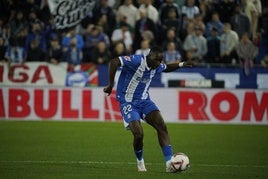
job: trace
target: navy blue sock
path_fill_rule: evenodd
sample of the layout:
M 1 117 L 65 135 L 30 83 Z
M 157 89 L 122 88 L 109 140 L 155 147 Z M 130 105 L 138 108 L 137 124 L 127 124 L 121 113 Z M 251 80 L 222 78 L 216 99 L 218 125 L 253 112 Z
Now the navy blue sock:
M 171 158 L 173 154 L 172 147 L 173 146 L 169 145 L 167 146 L 163 146 L 162 149 L 163 154 L 165 158 L 165 161 L 169 161 Z
M 142 160 L 143 156 L 143 150 L 137 150 L 139 151 L 135 150 L 134 151 L 136 156 L 138 160 Z

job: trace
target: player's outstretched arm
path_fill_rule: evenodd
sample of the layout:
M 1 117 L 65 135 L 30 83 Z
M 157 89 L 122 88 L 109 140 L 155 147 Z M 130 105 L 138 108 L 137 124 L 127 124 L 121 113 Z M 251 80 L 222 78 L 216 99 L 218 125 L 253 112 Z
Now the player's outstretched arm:
M 171 72 L 177 70 L 178 68 L 187 67 L 193 67 L 194 65 L 194 63 L 190 61 L 184 61 L 186 62 L 181 62 L 177 63 L 179 62 L 176 63 L 166 64 L 167 67 L 166 68 L 164 71 L 165 72 Z
M 114 85 L 114 80 L 117 69 L 117 67 L 121 65 L 121 63 L 119 59 L 117 57 L 116 59 L 112 59 L 110 63 L 109 64 L 109 83 L 103 90 L 106 94 L 107 92 L 108 97 L 111 93 Z

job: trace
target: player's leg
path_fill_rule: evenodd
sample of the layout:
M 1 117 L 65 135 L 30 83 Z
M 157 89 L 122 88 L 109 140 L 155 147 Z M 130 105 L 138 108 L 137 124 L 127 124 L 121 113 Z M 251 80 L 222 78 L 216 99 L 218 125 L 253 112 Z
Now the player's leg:
M 145 119 L 147 123 L 154 127 L 157 132 L 158 138 L 159 143 L 161 147 L 168 146 L 170 145 L 170 139 L 169 137 L 167 128 L 162 116 L 160 112 L 155 110 L 155 111 L 150 112 L 146 117 Z
M 170 143 L 170 140 L 168 132 L 167 127 L 160 112 L 157 110 L 155 110 L 151 112 L 146 116 L 146 122 L 152 126 L 157 131 L 158 139 L 160 145 L 162 149 L 163 154 L 165 158 L 166 164 L 166 171 L 169 172 L 173 172 L 173 171 L 170 166 L 170 161 L 173 154 L 172 147 Z
M 146 171 L 146 170 L 143 157 L 143 138 L 144 134 L 143 133 L 143 129 L 140 123 L 140 121 L 136 120 L 134 120 L 129 123 L 129 127 L 133 135 L 133 146 L 136 157 L 137 157 L 138 171 Z
M 134 152 L 137 158 L 138 170 L 139 171 L 146 171 L 143 158 L 143 130 L 141 125 L 140 122 L 141 117 L 139 112 L 136 108 L 132 103 L 123 103 L 125 104 L 120 104 L 121 113 L 123 117 L 126 129 L 131 130 L 131 131 L 133 135 L 133 144 Z
M 135 120 L 131 122 L 130 121 L 129 126 L 131 131 L 133 135 L 133 146 L 135 153 L 137 157 L 137 159 L 141 160 L 142 158 L 143 141 L 143 130 L 141 125 L 139 121 L 137 120 Z

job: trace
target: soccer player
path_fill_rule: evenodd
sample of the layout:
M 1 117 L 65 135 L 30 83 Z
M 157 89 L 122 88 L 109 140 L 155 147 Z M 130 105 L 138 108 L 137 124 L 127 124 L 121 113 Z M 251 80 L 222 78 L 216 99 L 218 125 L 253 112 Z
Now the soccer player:
M 137 163 L 138 171 L 146 171 L 146 169 L 143 157 L 143 129 L 141 124 L 141 120 L 145 121 L 157 131 L 158 139 L 160 145 L 166 162 L 166 172 L 174 172 L 170 166 L 170 161 L 173 154 L 167 128 L 162 116 L 157 106 L 150 98 L 148 91 L 152 78 L 157 74 L 163 72 L 170 72 L 182 67 L 192 67 L 193 63 L 188 61 L 184 62 L 167 64 L 163 64 L 163 51 L 158 47 L 153 47 L 147 56 L 141 55 L 121 56 L 112 60 L 109 65 L 109 84 L 104 88 L 104 92 L 110 95 L 114 85 L 114 80 L 117 69 L 117 67 L 121 67 L 122 69 L 117 86 L 116 98 L 120 103 L 120 108 L 126 129 L 130 129 L 133 135 L 133 144 L 134 152 L 137 158 Z

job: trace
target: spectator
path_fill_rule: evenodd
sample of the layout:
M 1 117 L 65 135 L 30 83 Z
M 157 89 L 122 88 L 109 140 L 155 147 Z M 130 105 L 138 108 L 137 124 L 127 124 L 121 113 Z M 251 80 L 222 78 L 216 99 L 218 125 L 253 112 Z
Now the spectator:
M 9 23 L 10 31 L 11 36 L 16 37 L 17 37 L 17 35 L 23 28 L 27 26 L 27 22 L 25 21 L 23 12 L 22 11 L 18 11 L 16 14 L 16 18 L 14 19 Z
M 262 8 L 264 8 L 265 6 L 262 7 L 262 1 L 260 0 L 251 0 L 253 3 L 257 11 L 257 14 L 259 18 L 262 14 Z
M 136 50 L 135 54 L 142 54 L 146 56 L 149 54 L 150 50 L 150 44 L 149 40 L 142 40 L 141 43 L 141 48 Z
M 128 53 L 127 54 L 126 49 L 124 43 L 119 41 L 120 42 L 115 42 L 117 43 L 113 44 L 112 48 L 113 46 L 112 51 L 112 58 L 117 58 L 119 56 L 127 55 Z
M 28 27 L 24 26 L 26 27 L 24 27 L 21 29 L 20 30 L 17 35 L 17 39 L 18 45 L 24 47 L 26 43 L 26 41 L 28 34 Z
M 229 23 L 230 21 L 231 16 L 234 14 L 235 5 L 234 1 L 227 0 L 223 0 L 220 2 L 215 4 L 215 11 L 219 13 L 219 16 L 222 23 Z
M 162 44 L 162 49 L 167 50 L 167 47 L 170 42 L 173 42 L 175 45 L 175 49 L 179 51 L 180 52 L 184 51 L 183 50 L 182 45 L 182 43 L 179 37 L 176 35 L 175 30 L 176 29 L 171 28 L 170 30 L 169 28 L 166 34 L 165 39 Z
M 135 26 L 135 22 L 140 18 L 139 15 L 138 9 L 133 5 L 132 0 L 124 0 L 124 3 L 120 6 L 119 7 L 117 12 L 118 16 L 117 14 L 117 20 L 119 23 L 121 16 L 122 18 L 122 16 L 126 18 L 126 23 L 130 25 L 133 29 Z
M 142 42 L 144 32 L 148 30 L 152 32 L 154 35 L 155 37 L 156 33 L 156 27 L 153 21 L 147 17 L 147 14 L 145 10 L 143 9 L 141 9 L 139 10 L 140 14 L 140 19 L 136 21 L 135 25 L 134 42 L 134 48 L 135 50 L 139 48 L 140 48 L 141 40 Z
M 244 12 L 247 16 L 249 18 L 250 24 L 250 31 L 252 36 L 250 37 L 255 38 L 257 37 L 257 28 L 259 16 L 261 13 L 261 5 L 259 1 L 257 0 L 242 0 L 242 3 L 244 7 Z
M 180 38 L 183 42 L 187 36 L 191 34 L 194 34 L 195 30 L 194 31 L 195 26 L 194 22 L 190 22 L 187 24 L 187 28 L 186 29 L 182 29 L 182 31 L 180 35 Z
M 191 34 L 187 36 L 184 42 L 183 47 L 185 51 L 192 51 L 193 53 L 193 57 L 199 62 L 203 62 L 205 56 L 207 52 L 207 41 L 205 37 L 203 35 L 202 28 L 201 28 L 198 26 L 196 26 L 194 30 L 194 34 Z
M 181 18 L 181 14 L 179 6 L 175 3 L 174 4 L 173 0 L 166 0 L 166 2 L 161 5 L 159 9 L 159 17 L 160 17 L 159 19 L 161 24 L 165 23 L 164 22 L 168 17 L 168 13 L 170 9 L 174 9 L 176 13 L 176 17 L 177 19 Z
M 112 29 L 115 28 L 116 23 L 116 19 L 115 14 L 113 10 L 109 5 L 109 1 L 107 0 L 100 0 L 100 3 L 96 4 L 92 11 L 93 13 L 93 23 L 96 24 L 105 20 L 105 26 L 107 26 L 107 31 L 109 28 L 109 32 L 108 30 L 107 32 L 105 27 L 104 30 L 105 28 L 104 32 L 108 34 L 110 36 L 112 32 Z
M 108 37 L 110 37 L 114 28 L 111 28 L 108 23 L 108 19 L 106 15 L 104 14 L 100 16 L 97 20 L 96 26 L 98 26 L 102 28 L 103 33 L 107 34 Z
M 36 11 L 32 10 L 28 16 L 28 22 L 30 29 L 31 32 L 33 28 L 33 26 L 35 23 L 39 23 L 41 26 L 42 28 L 44 23 L 38 18 Z
M 249 38 L 249 35 L 246 33 L 245 32 L 242 36 L 240 41 L 237 47 L 236 51 L 240 61 L 243 67 L 244 71 L 246 75 L 249 75 L 250 71 L 250 69 L 253 65 L 255 59 L 257 55 L 258 51 L 257 47 L 255 46 Z
M 68 44 L 70 44 L 67 50 L 64 55 L 65 61 L 69 64 L 71 69 L 78 65 L 80 65 L 83 57 L 82 51 L 81 49 L 77 47 L 77 38 L 73 37 L 74 38 L 70 39 L 70 43 Z
M 36 13 L 34 14 L 37 15 L 40 10 L 40 3 L 36 1 L 38 0 L 25 0 L 25 2 L 21 4 L 22 6 L 23 13 L 26 15 L 24 16 L 28 18 L 29 17 L 30 17 L 32 12 Z
M 167 46 L 167 50 L 163 52 L 163 58 L 165 63 L 167 63 L 180 62 L 181 60 L 181 55 L 179 51 L 177 49 L 176 51 L 175 43 L 173 42 L 169 42 Z
M 5 57 L 6 49 L 7 51 L 7 46 L 4 45 L 4 40 L 0 35 L 0 62 L 2 62 L 6 61 Z
M 53 34 L 52 36 L 51 34 L 50 45 L 50 46 L 48 50 L 48 62 L 52 64 L 56 65 L 62 61 L 63 56 L 63 52 L 57 35 Z
M 239 38 L 236 32 L 231 30 L 230 24 L 228 23 L 224 23 L 223 28 L 223 33 L 221 37 L 220 51 L 221 59 L 221 63 L 224 63 L 229 64 L 234 63 L 235 65 L 236 61 L 235 62 L 236 55 L 235 50 L 237 46 Z
M 202 20 L 204 23 L 205 24 L 210 20 L 211 12 L 211 6 L 209 2 L 205 1 L 200 1 L 199 8 L 200 14 L 199 12 L 200 16 L 201 14 Z
M 46 31 L 43 30 L 40 22 L 35 22 L 34 24 L 33 22 L 32 30 L 27 36 L 26 40 L 26 44 L 25 47 L 27 51 L 30 49 L 30 44 L 33 39 L 37 40 L 39 41 L 38 45 L 39 43 L 38 47 L 44 51 L 48 50 L 47 49 L 47 35 L 48 35 Z
M 246 15 L 242 13 L 240 5 L 237 5 L 235 9 L 235 14 L 231 17 L 230 22 L 232 28 L 238 35 L 240 39 L 242 35 L 242 34 L 246 33 L 250 34 L 250 23 L 249 19 Z
M 223 24 L 220 20 L 219 15 L 217 12 L 214 12 L 211 17 L 211 20 L 206 24 L 206 28 L 205 35 L 207 38 L 211 36 L 212 34 L 212 30 L 213 28 L 217 29 L 218 33 L 218 35 L 221 35 L 222 33 L 223 28 Z
M 205 32 L 205 29 L 206 27 L 202 19 L 202 18 L 201 14 L 196 14 L 193 21 L 194 25 L 200 27 L 201 28 L 203 33 Z
M 211 63 L 220 63 L 220 36 L 218 34 L 218 29 L 216 27 L 212 27 L 211 34 L 208 38 L 207 36 L 207 49 L 209 49 L 206 56 L 206 62 Z
M 53 18 L 52 13 L 51 15 L 48 3 L 49 0 L 42 0 L 42 4 L 40 6 L 40 10 L 38 14 L 39 19 L 46 25 L 48 25 L 52 22 L 51 21 Z
M 2 31 L 2 35 L 1 35 L 4 40 L 5 47 L 6 46 L 10 45 L 9 44 L 9 40 L 11 36 L 10 32 L 10 28 L 6 25 L 4 27 L 3 25 Z
M 141 10 L 141 9 L 145 10 L 146 13 L 147 11 L 147 17 L 151 19 L 154 23 L 156 25 L 158 23 L 159 19 L 159 14 L 157 9 L 152 5 L 153 1 L 154 0 L 144 0 L 144 3 L 140 5 L 139 10 Z
M 76 34 L 76 29 L 74 28 L 70 30 L 63 38 L 61 43 L 64 51 L 68 49 L 71 45 L 74 45 L 70 43 L 72 42 L 70 41 L 74 42 L 73 38 L 77 39 L 75 40 L 76 48 L 80 50 L 79 51 L 83 49 L 84 45 L 84 41 L 82 35 L 81 35 L 77 33 Z
M 99 34 L 98 30 L 94 24 L 88 24 L 86 31 L 83 38 L 84 39 L 83 56 L 83 62 L 87 62 L 86 63 L 90 61 L 92 57 L 92 54 L 97 45 L 99 39 L 98 38 L 98 34 Z
M 179 35 L 181 26 L 181 22 L 179 18 L 177 18 L 175 9 L 171 8 L 170 10 L 169 8 L 168 15 L 168 16 L 164 21 L 162 25 L 163 30 L 165 31 L 163 31 L 166 35 L 167 30 L 171 28 L 175 29 L 176 33 L 176 35 Z
M 190 50 L 188 51 L 186 51 L 185 60 L 183 61 L 187 61 L 194 62 L 195 61 L 195 57 L 194 59 L 193 54 L 194 52 Z
M 198 8 L 195 4 L 195 0 L 186 0 L 186 2 L 184 6 L 182 8 L 183 23 L 182 26 L 183 29 L 186 29 L 189 22 L 193 22 L 194 20 L 195 15 L 199 14 L 200 13 L 199 6 Z
M 39 46 L 39 41 L 35 39 L 33 39 L 30 44 L 30 48 L 27 52 L 26 58 L 26 62 L 31 62 L 35 61 L 44 62 L 46 59 L 46 54 Z
M 111 54 L 109 50 L 107 50 L 107 46 L 106 46 L 105 42 L 101 41 L 99 43 L 98 41 L 97 47 L 94 51 L 91 62 L 92 62 L 98 65 L 104 64 L 108 64 L 108 62 L 109 62 L 111 58 Z
M 252 29 L 253 37 L 254 41 L 257 37 L 258 39 L 258 33 L 259 21 L 262 15 L 262 5 L 261 0 L 251 0 L 251 1 L 253 4 L 256 10 L 256 20 L 253 24 Z
M 95 51 L 99 42 L 104 42 L 106 50 L 107 49 L 108 49 L 110 45 L 110 43 L 109 38 L 107 34 L 103 33 L 102 28 L 99 26 L 97 26 L 90 24 L 89 23 L 86 34 L 84 38 L 85 38 L 84 53 L 84 62 L 87 62 L 91 60 L 89 59 L 92 59 L 93 52 Z
M 119 15 L 118 14 L 119 21 L 117 21 L 117 23 L 114 29 L 111 30 L 113 30 L 119 28 L 120 28 L 120 24 L 122 23 L 126 23 L 128 26 L 128 28 L 131 33 L 131 35 L 134 35 L 134 31 L 135 25 L 134 27 L 130 25 L 127 21 L 127 17 L 123 14 Z
M 128 24 L 123 22 L 120 23 L 120 28 L 115 29 L 112 34 L 111 39 L 112 43 L 114 44 L 118 42 L 123 42 L 125 47 L 126 47 L 127 52 L 131 52 L 133 47 L 132 48 L 133 42 L 132 37 L 128 27 Z
M 148 40 L 150 45 L 151 46 L 155 46 L 156 43 L 154 35 L 150 30 L 146 30 L 144 33 L 142 38 L 144 39 L 142 40 Z
M 10 63 L 23 63 L 25 61 L 26 53 L 24 48 L 20 46 L 18 46 L 18 44 L 15 38 L 10 38 L 9 46 L 8 47 L 6 52 L 5 57 L 8 61 Z

